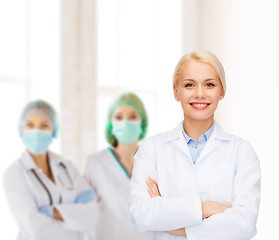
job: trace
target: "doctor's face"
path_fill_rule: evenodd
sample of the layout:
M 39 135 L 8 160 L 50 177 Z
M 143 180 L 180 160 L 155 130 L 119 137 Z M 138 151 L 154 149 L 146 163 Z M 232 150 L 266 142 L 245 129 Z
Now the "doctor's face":
M 224 98 L 224 93 L 222 85 L 218 75 L 215 70 L 212 66 L 206 63 L 202 63 L 195 60 L 191 60 L 184 63 L 181 67 L 180 71 L 180 75 L 178 79 L 177 84 L 173 86 L 175 100 L 182 102 L 181 103 L 184 114 L 184 120 L 194 120 L 201 121 L 211 119 L 213 120 L 214 114 L 220 100 Z
M 35 130 L 35 129 L 39 130 L 52 131 L 52 127 L 48 120 L 45 119 L 41 117 L 37 116 L 34 116 L 29 118 L 24 122 L 22 130 L 23 129 L 24 130 Z
M 137 111 L 132 107 L 128 105 L 122 105 L 114 112 L 112 120 L 115 122 L 120 121 L 126 120 L 127 121 L 140 121 L 141 119 Z
M 137 111 L 132 107 L 128 105 L 121 105 L 115 112 L 113 116 L 112 127 L 112 132 L 115 137 L 119 143 L 121 143 L 127 145 L 135 143 L 138 144 L 138 140 L 141 133 L 141 120 L 139 115 Z

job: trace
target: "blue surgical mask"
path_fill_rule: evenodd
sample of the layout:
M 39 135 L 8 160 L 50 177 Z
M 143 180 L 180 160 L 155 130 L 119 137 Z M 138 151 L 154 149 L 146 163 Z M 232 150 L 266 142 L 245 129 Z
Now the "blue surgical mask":
M 141 133 L 141 121 L 129 121 L 123 120 L 121 121 L 116 121 L 112 122 L 112 133 L 116 138 L 118 141 L 124 144 L 130 144 L 137 140 L 139 137 Z
M 42 154 L 47 151 L 47 150 L 49 146 L 52 142 L 52 131 L 40 130 L 37 129 L 33 130 L 23 130 L 22 139 L 23 142 L 29 151 L 36 155 L 38 155 Z

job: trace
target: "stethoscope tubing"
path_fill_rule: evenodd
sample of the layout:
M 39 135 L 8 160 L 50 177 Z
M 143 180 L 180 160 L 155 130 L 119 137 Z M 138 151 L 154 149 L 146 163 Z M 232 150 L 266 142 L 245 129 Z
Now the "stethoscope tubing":
M 31 170 L 34 175 L 45 190 L 46 191 L 49 198 L 50 205 L 53 205 L 53 200 L 50 192 L 46 185 L 44 183 L 36 172 L 35 169 L 33 169 Z M 66 166 L 64 165 L 66 164 L 61 163 L 60 164 L 65 171 L 69 180 L 70 181 L 72 186 L 73 186 L 73 182 L 71 177 Z M 62 198 L 60 195 L 60 202 L 59 200 L 60 204 L 62 202 Z
M 35 169 L 33 169 L 31 170 L 34 175 L 40 183 L 47 193 L 49 198 L 50 204 L 51 205 L 53 205 L 53 200 L 50 192 L 46 185 L 45 185 L 36 172 Z

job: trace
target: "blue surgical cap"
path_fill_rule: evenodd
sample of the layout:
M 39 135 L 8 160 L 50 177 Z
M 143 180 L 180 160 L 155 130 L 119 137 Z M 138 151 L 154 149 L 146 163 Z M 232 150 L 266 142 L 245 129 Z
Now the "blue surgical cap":
M 55 110 L 50 104 L 43 100 L 36 100 L 28 103 L 24 108 L 22 112 L 19 120 L 19 124 L 18 124 L 20 136 L 22 135 L 22 128 L 25 121 L 30 118 L 34 116 L 38 116 L 44 118 L 49 121 L 53 129 L 52 137 L 57 138 L 58 128 L 58 119 L 57 114 Z

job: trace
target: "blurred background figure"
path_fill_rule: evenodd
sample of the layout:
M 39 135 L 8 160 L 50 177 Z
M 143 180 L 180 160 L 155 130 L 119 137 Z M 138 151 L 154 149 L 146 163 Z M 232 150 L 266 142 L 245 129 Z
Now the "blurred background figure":
M 96 201 L 93 201 L 95 193 L 88 184 L 79 174 L 77 170 L 70 162 L 65 160 L 63 157 L 48 150 L 53 138 L 57 138 L 58 128 L 58 122 L 57 115 L 53 107 L 46 102 L 41 100 L 29 102 L 25 107 L 19 120 L 19 132 L 26 149 L 20 158 L 9 166 L 4 175 L 4 186 L 8 203 L 11 211 L 20 229 L 17 239 L 24 240 L 74 239 L 85 240 L 85 232 L 92 228 L 97 219 L 98 209 Z
M 84 176 L 96 192 L 97 197 L 100 209 L 100 216 L 97 227 L 95 230 L 97 239 L 108 240 L 112 239 L 117 240 L 141 240 L 145 239 L 145 233 L 138 233 L 131 220 L 129 212 L 130 189 L 129 187 L 131 174 L 134 160 L 134 156 L 139 146 L 139 141 L 145 137 L 148 125 L 148 119 L 146 111 L 142 101 L 135 93 L 123 93 L 115 99 L 109 109 L 108 114 L 106 129 L 105 128 L 106 139 L 110 146 L 101 151 L 89 156 L 85 165 Z

